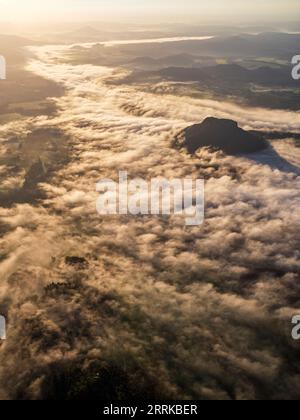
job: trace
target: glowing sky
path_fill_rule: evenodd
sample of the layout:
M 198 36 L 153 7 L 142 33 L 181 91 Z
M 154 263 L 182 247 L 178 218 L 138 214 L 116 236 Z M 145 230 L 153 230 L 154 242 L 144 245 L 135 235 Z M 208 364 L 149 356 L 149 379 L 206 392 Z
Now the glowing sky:
M 250 1 L 238 0 L 118 0 L 0 0 L 1 13 L 0 20 L 8 20 L 12 21 L 41 19 L 46 20 L 54 19 L 63 21 L 95 19 L 108 17 L 116 19 L 141 16 L 148 17 L 152 16 L 164 18 L 169 17 L 178 17 L 178 20 L 188 17 L 207 19 L 216 17 L 221 18 L 223 17 L 226 23 L 230 23 L 230 18 L 255 19 L 279 20 L 284 19 L 299 20 L 300 16 L 300 0 L 254 0 Z

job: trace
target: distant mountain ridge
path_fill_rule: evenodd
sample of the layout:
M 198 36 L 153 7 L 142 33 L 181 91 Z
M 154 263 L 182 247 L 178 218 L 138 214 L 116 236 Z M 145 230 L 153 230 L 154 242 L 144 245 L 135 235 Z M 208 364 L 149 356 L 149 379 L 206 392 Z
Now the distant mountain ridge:
M 280 85 L 285 86 L 289 85 L 293 86 L 297 85 L 291 76 L 291 70 L 288 66 L 277 68 L 267 66 L 263 66 L 256 69 L 248 69 L 236 64 L 222 64 L 204 68 L 172 67 L 168 67 L 155 72 L 149 72 L 148 75 L 157 75 L 176 81 L 195 81 L 211 83 L 212 82 L 228 82 L 237 84 L 244 83 L 256 83 L 270 86 L 273 85 Z
M 209 52 L 210 54 L 223 55 L 235 57 L 254 56 L 270 57 L 279 56 L 287 58 L 289 60 L 299 48 L 300 42 L 300 34 L 291 34 L 279 32 L 265 32 L 267 33 L 251 34 L 243 34 L 225 37 L 217 37 L 207 40 L 202 43 L 198 43 L 197 48 L 198 53 L 205 54 Z M 194 49 L 192 48 L 187 52 L 191 53 Z

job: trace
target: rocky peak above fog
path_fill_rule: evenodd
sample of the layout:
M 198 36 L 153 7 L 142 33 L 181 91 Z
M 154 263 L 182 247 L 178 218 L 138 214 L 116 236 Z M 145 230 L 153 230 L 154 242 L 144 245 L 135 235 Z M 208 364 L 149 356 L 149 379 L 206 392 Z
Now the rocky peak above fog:
M 248 153 L 254 153 L 266 149 L 268 146 L 268 142 L 263 139 L 259 134 L 255 134 L 244 130 L 239 127 L 237 122 L 227 119 L 219 119 L 211 117 L 208 117 L 200 124 L 193 125 L 185 129 L 177 135 L 174 141 L 174 146 L 179 149 L 186 148 L 189 153 L 193 154 L 199 149 L 203 147 L 207 147 L 223 151 L 225 153 L 230 155 Z

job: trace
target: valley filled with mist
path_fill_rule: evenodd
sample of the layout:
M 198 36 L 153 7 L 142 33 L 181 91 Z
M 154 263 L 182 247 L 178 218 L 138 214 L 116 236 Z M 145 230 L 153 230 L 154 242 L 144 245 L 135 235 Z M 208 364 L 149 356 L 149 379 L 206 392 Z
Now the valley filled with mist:
M 0 399 L 198 399 L 300 399 L 299 345 L 290 338 L 291 318 L 300 306 L 300 234 L 299 230 L 300 144 L 299 82 L 291 77 L 291 57 L 299 53 L 300 37 L 294 26 L 290 31 L 270 26 L 266 32 L 260 27 L 236 27 L 177 25 L 138 28 L 126 27 L 114 31 L 104 30 L 96 23 L 53 33 L 0 36 L 0 53 L 7 56 L 8 78 L 0 83 L 0 311 L 7 319 L 8 339 L 0 345 Z M 103 178 L 117 180 L 119 171 L 128 171 L 130 178 L 200 178 L 205 180 L 205 220 L 202 226 L 186 227 L 181 216 L 99 215 L 96 210 L 96 183 Z M 199 148 L 193 153 L 174 147 L 174 139 L 182 131 L 209 118 L 234 120 L 244 130 L 267 141 L 266 149 L 250 154 L 230 154 L 208 147 Z

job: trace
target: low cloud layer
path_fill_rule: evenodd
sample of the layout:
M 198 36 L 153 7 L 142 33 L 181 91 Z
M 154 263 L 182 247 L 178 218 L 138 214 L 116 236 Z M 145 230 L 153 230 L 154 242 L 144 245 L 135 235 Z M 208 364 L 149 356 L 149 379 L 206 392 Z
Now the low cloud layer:
M 138 397 L 136 383 L 141 384 L 141 392 L 152 397 L 209 399 L 278 398 L 300 398 L 299 346 L 290 339 L 290 322 L 299 307 L 300 240 L 299 225 L 299 177 L 296 171 L 282 171 L 249 159 L 226 157 L 221 154 L 202 151 L 194 158 L 172 149 L 171 142 L 177 131 L 210 115 L 235 119 L 245 128 L 286 131 L 300 131 L 299 113 L 258 109 L 242 109 L 235 105 L 203 100 L 141 92 L 131 86 L 112 86 L 109 81 L 123 75 L 116 69 L 60 64 L 59 58 L 63 53 L 54 48 L 35 50 L 39 55 L 29 69 L 66 86 L 66 95 L 56 100 L 59 111 L 58 116 L 33 118 L 1 127 L 1 153 L 5 153 L 5 142 L 13 133 L 55 128 L 63 131 L 68 139 L 69 162 L 38 186 L 44 197 L 37 203 L 20 203 L 10 208 L 0 208 L 1 249 L 0 254 L 0 312 L 8 317 L 8 339 L 0 348 L 0 398 L 74 398 L 84 396 L 87 388 L 93 391 L 91 376 L 100 374 L 96 382 L 103 393 L 107 391 L 107 375 L 126 389 L 129 396 Z M 192 177 L 206 179 L 206 220 L 203 226 L 186 228 L 183 219 L 176 217 L 100 217 L 96 211 L 95 182 L 108 177 L 117 179 L 119 170 L 127 170 L 130 177 Z M 69 256 L 84 258 L 85 265 L 70 264 Z M 7 188 L 15 188 L 15 181 L 10 179 Z M 289 144 L 292 156 L 294 146 Z M 86 385 L 82 387 L 82 375 Z

